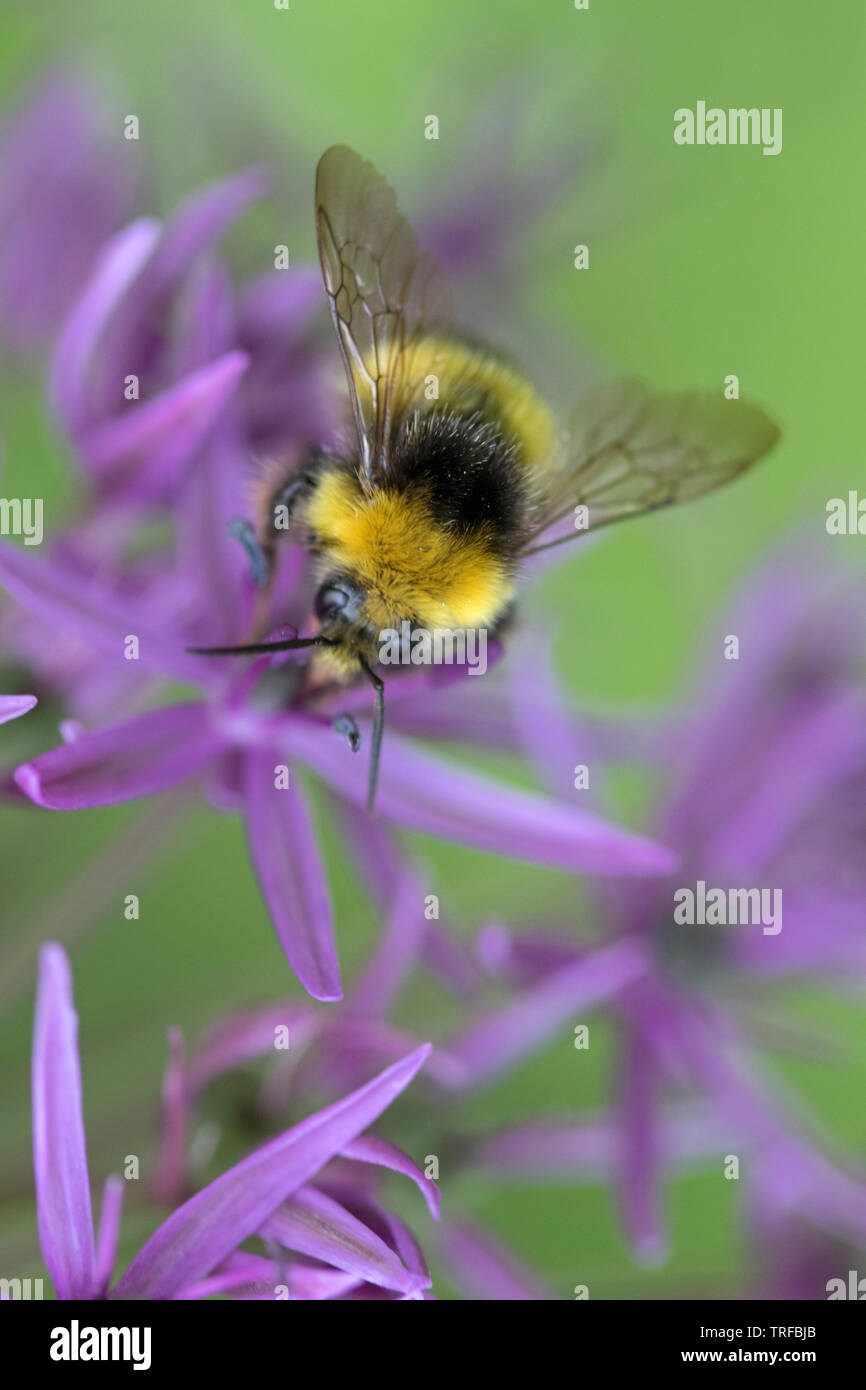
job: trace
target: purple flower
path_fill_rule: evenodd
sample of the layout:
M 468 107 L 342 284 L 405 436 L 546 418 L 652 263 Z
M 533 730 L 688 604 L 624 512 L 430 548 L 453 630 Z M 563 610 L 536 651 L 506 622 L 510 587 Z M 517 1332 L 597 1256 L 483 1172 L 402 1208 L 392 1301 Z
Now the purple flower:
M 241 642 L 250 630 L 300 629 L 310 621 L 311 598 L 309 557 L 296 546 L 285 551 L 266 614 L 229 526 L 247 511 L 252 456 L 258 444 L 300 448 L 327 440 L 337 413 L 327 410 L 321 357 L 309 347 L 314 285 L 308 272 L 273 272 L 234 296 L 224 270 L 204 260 L 229 224 L 267 188 L 263 172 L 252 168 L 188 197 L 164 227 L 144 218 L 114 234 L 100 252 L 52 353 L 49 393 L 56 419 L 74 443 L 91 488 L 84 515 L 54 539 L 47 558 L 0 543 L 0 582 L 38 622 L 4 614 L 4 629 L 49 688 L 63 694 L 76 737 L 18 769 L 16 784 L 33 802 L 53 809 L 77 809 L 136 799 L 205 777 L 212 801 L 245 817 L 251 859 L 281 943 L 301 982 L 318 999 L 337 999 L 341 993 L 329 895 L 297 766 L 304 763 L 344 801 L 356 806 L 364 798 L 366 766 L 331 727 L 335 716 L 356 710 L 362 735 L 369 737 L 368 692 L 319 689 L 298 661 L 224 665 L 186 654 L 187 645 Z M 531 796 L 432 756 L 399 736 L 402 705 L 418 729 L 412 701 L 439 684 L 433 679 L 394 681 L 379 787 L 378 813 L 393 823 L 519 859 L 587 873 L 663 873 L 673 862 L 667 851 L 568 804 Z M 156 515 L 170 520 L 174 539 L 131 562 L 142 523 Z M 167 679 L 198 686 L 205 698 L 141 713 Z M 291 364 L 294 384 L 280 411 L 275 384 Z M 126 382 L 139 386 L 142 398 L 126 400 Z
M 3 340 L 15 350 L 29 352 L 41 346 L 61 321 L 104 242 L 128 217 L 139 176 L 136 146 L 123 140 L 119 125 L 113 134 L 95 92 L 76 74 L 59 70 L 28 94 L 19 109 L 7 118 L 0 142 L 0 318 Z
M 49 944 L 41 950 L 32 1062 L 34 1164 L 40 1244 L 59 1299 L 190 1299 L 228 1291 L 239 1297 L 362 1298 L 368 1284 L 375 1294 L 404 1299 L 423 1297 L 431 1282 L 419 1249 L 403 1224 L 377 1207 L 365 1182 L 354 1183 L 345 1170 L 376 1164 L 407 1171 L 402 1156 L 385 1141 L 363 1134 L 410 1082 L 429 1055 L 429 1046 L 417 1049 L 350 1094 L 279 1135 L 192 1196 L 159 1225 L 111 1288 L 120 1223 L 123 1183 L 116 1177 L 106 1183 L 98 1234 L 94 1237 L 75 1017 L 69 963 L 61 947 Z M 257 1235 L 272 1252 L 267 1258 L 243 1250 L 243 1243 Z
M 452 979 L 456 945 L 448 940 L 442 924 L 424 916 L 425 885 L 413 871 L 405 870 L 392 883 L 385 935 L 339 1007 L 322 1010 L 307 1002 L 278 1001 L 231 1016 L 215 1025 L 188 1058 L 175 1034 L 163 1086 L 162 1140 L 157 1189 L 162 1200 L 177 1201 L 197 1178 L 196 1155 L 204 1130 L 198 1128 L 210 1086 L 224 1074 L 270 1057 L 255 1103 L 236 1118 L 242 1126 L 253 1109 L 259 1122 L 278 1127 L 286 1114 L 303 1108 L 309 1096 L 340 1094 L 344 1086 L 360 1084 L 379 1067 L 416 1045 L 416 1039 L 390 1021 L 391 1008 L 416 966 L 435 971 L 447 985 Z M 593 1009 L 615 1005 L 648 968 L 645 955 L 634 943 L 624 942 L 589 953 L 579 963 L 572 960 L 531 987 L 511 991 L 505 1000 L 487 998 L 482 971 L 474 967 L 476 993 L 464 1006 L 465 1023 L 444 1034 L 425 1067 L 428 1094 L 415 1107 L 408 1101 L 407 1131 L 415 1147 L 422 1126 L 424 1153 L 440 1156 L 458 1202 L 461 1176 L 487 1167 L 496 1177 L 496 1140 L 472 1132 L 470 1102 L 478 1091 L 566 1031 Z M 494 1236 L 460 1221 L 443 1225 L 440 1254 L 452 1271 L 452 1282 L 473 1297 L 541 1298 L 554 1296 Z M 589 1134 L 581 1152 L 572 1151 L 572 1181 L 589 1178 L 612 1147 L 611 1120 L 582 1120 Z M 409 1156 L 390 1147 L 380 1160 L 411 1177 L 425 1190 L 424 1180 Z M 540 1135 L 543 1153 L 547 1138 L 544 1118 L 527 1121 L 521 1127 L 528 1147 Z M 463 978 L 473 969 L 465 960 Z
M 249 203 L 264 192 L 267 183 L 261 171 L 249 170 L 199 192 L 181 206 L 164 228 L 152 219 L 140 219 L 117 233 L 104 247 L 57 340 L 51 363 L 49 393 L 56 420 L 72 439 L 93 486 L 116 502 L 155 504 L 173 499 L 185 471 L 207 439 L 249 363 L 248 355 L 234 348 L 226 319 L 226 291 L 218 274 L 195 273 L 213 243 Z
M 208 551 L 211 506 L 218 507 L 220 524 L 244 510 L 253 459 L 267 433 L 284 449 L 327 434 L 322 361 L 309 345 L 310 277 L 306 271 L 277 274 L 279 317 L 264 314 L 261 285 L 254 282 L 235 299 L 225 270 L 208 259 L 221 234 L 268 185 L 261 170 L 247 170 L 193 195 L 163 226 L 145 218 L 117 232 L 100 250 L 69 311 L 52 356 L 49 394 L 58 424 L 67 432 L 84 467 L 88 490 L 78 514 L 53 533 L 48 548 L 61 576 L 95 580 L 101 601 L 117 617 L 128 603 L 150 626 L 194 624 L 197 591 L 207 589 L 210 628 L 215 613 L 234 631 L 244 575 L 241 550 L 223 534 L 214 551 Z M 144 690 L 139 671 L 125 663 L 108 668 L 92 647 L 90 630 L 58 628 L 44 595 L 35 622 L 6 604 L 1 613 L 3 647 L 34 673 L 34 684 L 59 696 L 68 710 L 88 724 L 141 707 Z M 262 404 L 262 380 L 272 394 L 276 362 L 295 365 L 292 391 L 283 391 L 281 415 L 272 400 Z M 171 527 L 158 547 L 153 544 L 153 519 L 163 515 Z
M 866 833 L 866 709 L 859 671 L 865 646 L 861 604 L 850 579 L 797 547 L 776 557 L 749 586 L 724 631 L 739 635 L 740 661 L 724 662 L 718 638 L 706 659 L 712 696 L 678 722 L 675 740 L 663 735 L 660 745 L 677 768 L 673 786 L 652 827 L 683 856 L 677 878 L 642 885 L 604 884 L 597 893 L 599 920 L 611 942 L 641 950 L 646 968 L 614 1001 L 622 1032 L 615 1110 L 615 1176 L 626 1226 L 638 1255 L 652 1263 L 666 1250 L 660 1198 L 661 1179 L 679 1144 L 666 1119 L 669 1097 L 692 1096 L 713 1109 L 704 1131 L 711 1153 L 748 1153 L 752 1182 L 760 1171 L 787 1211 L 844 1240 L 866 1238 L 866 1184 L 829 1159 L 761 1073 L 758 1050 L 768 1043 L 797 1044 L 797 1022 L 775 1034 L 767 1014 L 766 984 L 780 979 L 817 978 L 846 989 L 866 964 L 861 931 Z M 534 671 L 532 692 L 521 677 L 517 697 L 527 754 L 552 786 L 561 786 L 574 761 L 569 749 L 600 773 L 602 759 L 592 752 L 592 733 L 562 709 L 537 649 L 514 668 Z M 584 954 L 565 928 L 536 932 L 495 932 L 484 941 L 484 960 L 505 981 L 539 994 Z M 760 925 L 685 925 L 674 922 L 675 891 L 700 880 L 724 887 L 774 886 L 782 891 L 782 931 L 765 932 Z M 529 1140 L 518 1130 L 485 1147 L 485 1170 L 550 1172 L 590 1141 L 582 1126 Z M 634 730 L 623 724 L 621 753 L 634 743 Z M 608 727 L 608 749 L 617 747 L 617 729 Z
M 18 768 L 15 781 L 35 803 L 53 809 L 77 809 L 126 801 L 169 789 L 194 776 L 206 775 L 218 803 L 245 814 L 251 858 L 283 948 L 303 985 L 318 999 L 341 997 L 329 897 L 302 788 L 286 768 L 304 763 L 344 800 L 358 807 L 366 798 L 366 766 L 331 727 L 336 714 L 367 699 L 364 692 L 320 692 L 305 679 L 305 668 L 291 661 L 278 666 L 265 656 L 239 672 L 235 661 L 222 666 L 185 653 L 184 643 L 199 636 L 209 620 L 213 637 L 225 621 L 225 609 L 206 614 L 216 595 L 203 566 L 194 574 L 199 596 L 191 602 L 185 628 L 157 630 L 152 613 L 106 595 L 102 586 L 56 562 L 43 561 L 9 545 L 0 546 L 0 577 L 10 592 L 44 619 L 100 649 L 108 674 L 124 667 L 127 635 L 138 636 L 138 669 L 149 676 L 182 678 L 200 685 L 207 699 L 161 708 L 78 737 Z M 381 761 L 377 814 L 391 822 L 525 861 L 599 874 L 661 872 L 673 862 L 666 851 L 573 806 L 517 791 L 425 752 L 397 733 L 400 703 L 412 700 L 413 681 L 393 681 L 393 722 Z M 282 587 L 283 617 L 300 627 L 309 597 L 303 584 Z M 236 559 L 224 526 L 216 523 L 208 543 L 231 564 Z M 289 555 L 284 577 L 304 573 L 305 557 L 297 549 Z M 253 596 L 249 581 L 238 590 L 248 606 Z M 468 683 L 457 675 L 453 694 Z M 359 726 L 366 730 L 365 716 L 358 711 Z

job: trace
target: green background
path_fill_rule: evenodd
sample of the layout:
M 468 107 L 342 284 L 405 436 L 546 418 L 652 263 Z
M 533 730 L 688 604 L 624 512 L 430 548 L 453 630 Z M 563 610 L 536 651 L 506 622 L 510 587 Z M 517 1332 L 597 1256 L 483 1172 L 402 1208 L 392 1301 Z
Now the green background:
M 512 168 L 519 178 L 552 149 L 576 172 L 526 229 L 504 291 L 473 290 L 477 322 L 530 363 L 562 408 L 590 376 L 635 371 L 662 386 L 720 386 L 729 372 L 784 425 L 783 444 L 753 476 L 711 501 L 619 530 L 556 570 L 532 598 L 557 628 L 557 663 L 572 695 L 588 708 L 654 708 L 687 692 L 695 661 L 736 583 L 778 539 L 798 528 L 824 542 L 824 503 L 864 483 L 862 75 L 866 67 L 866 17 L 855 5 L 759 0 L 601 3 L 577 13 L 569 0 L 437 0 L 433 3 L 296 0 L 282 13 L 265 0 L 87 1 L 72 9 L 44 3 L 6 6 L 0 19 L 0 101 L 61 61 L 95 75 L 120 113 L 136 112 L 155 178 L 149 207 L 161 213 L 201 182 L 252 160 L 279 160 L 278 212 L 257 214 L 232 237 L 233 253 L 247 270 L 279 240 L 311 256 L 310 189 L 315 158 L 331 142 L 351 143 L 391 176 L 408 211 L 447 200 L 489 137 L 513 140 L 506 109 L 521 94 Z M 1 810 L 0 1103 L 4 1158 L 0 1197 L 0 1273 L 39 1273 L 29 1175 L 28 1062 L 33 952 L 46 937 L 72 938 L 92 1172 L 96 1182 L 133 1152 L 149 1164 L 166 1025 L 180 1023 L 189 1039 L 222 1011 L 294 989 L 248 869 L 240 825 L 206 811 L 185 809 L 169 827 L 159 804 L 69 815 Z M 451 1193 L 443 1171 L 445 1210 L 484 1218 L 566 1299 L 576 1283 L 589 1283 L 592 1297 L 736 1296 L 748 1282 L 750 1257 L 731 1184 L 708 1172 L 669 1185 L 673 1259 L 660 1270 L 642 1271 L 628 1257 L 608 1189 L 541 1185 L 497 1190 L 483 1183 Z M 445 909 L 467 933 L 485 918 L 575 912 L 567 878 L 422 841 Z M 575 1053 L 569 1032 L 445 1123 L 482 1125 L 604 1100 L 613 1050 L 601 1021 L 588 1054 Z M 862 1014 L 812 995 L 783 1001 L 842 1045 L 834 1064 L 774 1062 L 836 1136 L 865 1155 L 866 1126 L 850 1095 L 863 1095 Z M 6 495 L 44 495 L 55 515 L 75 488 L 67 451 L 46 418 L 41 377 L 9 369 L 0 388 Z M 710 105 L 784 108 L 784 147 L 776 158 L 756 148 L 680 148 L 673 143 L 673 111 L 702 99 Z M 374 941 L 374 916 L 333 835 L 328 834 L 345 980 Z M 439 1028 L 448 1006 L 422 980 L 402 1003 L 403 1021 Z M 55 741 L 34 716 L 3 729 L 4 761 Z M 642 789 L 636 777 L 617 786 L 617 814 L 640 825 Z M 132 1194 L 123 1247 L 130 1251 L 152 1218 Z M 393 1195 L 425 1243 L 427 1218 L 395 1185 Z M 597 135 L 605 151 L 584 174 L 572 152 Z M 829 547 L 861 563 L 863 538 L 837 539 Z M 123 921 L 122 897 L 141 895 L 141 921 Z M 590 244 L 590 270 L 573 270 L 572 246 Z M 440 141 L 423 140 L 426 114 L 440 115 Z

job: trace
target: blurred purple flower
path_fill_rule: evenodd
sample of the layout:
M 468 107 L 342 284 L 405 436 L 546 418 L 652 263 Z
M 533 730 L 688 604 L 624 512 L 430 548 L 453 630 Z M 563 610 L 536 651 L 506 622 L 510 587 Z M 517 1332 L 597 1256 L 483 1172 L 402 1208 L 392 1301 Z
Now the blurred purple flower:
M 345 1167 L 331 1171 L 331 1162 L 343 1156 L 349 1166 L 383 1165 L 408 1173 L 424 1191 L 425 1179 L 383 1140 L 363 1134 L 410 1082 L 429 1055 L 429 1047 L 421 1046 L 353 1093 L 295 1125 L 248 1156 L 178 1207 L 153 1233 L 112 1288 L 124 1185 L 118 1177 L 107 1180 L 98 1235 L 94 1237 L 83 1115 L 80 1070 L 70 970 L 63 948 L 49 944 L 41 952 L 33 1044 L 33 1146 L 40 1244 L 58 1299 L 191 1299 L 225 1292 L 237 1297 L 297 1297 L 308 1299 L 339 1297 L 360 1298 L 369 1284 L 376 1296 L 404 1299 L 422 1298 L 431 1283 L 422 1255 L 407 1229 L 372 1202 L 366 1183 L 353 1184 Z M 267 1258 L 241 1250 L 242 1243 L 257 1235 L 273 1253 Z
M 262 170 L 246 170 L 190 197 L 164 225 L 143 219 L 116 233 L 100 252 L 67 317 L 52 357 L 50 395 L 58 423 L 69 434 L 84 466 L 90 488 L 76 514 L 51 535 L 50 555 L 80 582 L 90 578 L 116 614 L 130 601 L 153 626 L 194 621 L 191 564 L 204 563 L 210 573 L 197 576 L 201 588 L 210 583 L 209 604 L 230 625 L 243 577 L 242 557 L 236 544 L 220 545 L 210 555 L 205 534 L 212 506 L 222 518 L 243 513 L 258 444 L 265 434 L 287 449 L 327 435 L 326 374 L 307 340 L 311 281 L 307 272 L 277 272 L 280 317 L 264 315 L 260 285 L 243 291 L 236 307 L 226 272 L 208 259 L 220 235 L 268 186 Z M 40 603 L 38 622 L 5 604 L 1 615 L 4 650 L 33 672 L 39 687 L 60 697 L 66 708 L 89 723 L 140 706 L 148 691 L 137 670 L 122 662 L 109 670 L 93 650 L 89 633 L 56 627 L 53 609 Z M 275 361 L 294 363 L 292 389 L 283 391 L 280 413 L 274 388 Z M 125 384 L 134 377 L 142 399 L 125 400 Z M 162 516 L 171 526 L 161 534 L 149 524 Z M 250 398 L 240 399 L 238 386 L 249 381 Z
M 598 915 L 609 940 L 641 950 L 647 968 L 614 1002 L 623 1029 L 617 1098 L 616 1179 L 627 1229 L 637 1252 L 652 1263 L 666 1250 L 658 1190 L 672 1152 L 661 1105 L 666 1094 L 683 1089 L 712 1105 L 714 1118 L 706 1131 L 718 1154 L 749 1152 L 751 1173 L 761 1164 L 788 1208 L 843 1239 L 866 1241 L 866 1185 L 823 1156 L 759 1072 L 757 1047 L 777 1040 L 766 1015 L 766 984 L 774 980 L 821 977 L 843 989 L 863 977 L 862 911 L 866 887 L 863 848 L 866 841 L 866 699 L 861 683 L 866 637 L 858 593 L 849 577 L 807 558 L 799 544 L 773 560 L 749 586 L 724 630 L 740 636 L 740 662 L 724 662 L 718 639 L 706 661 L 714 696 L 678 723 L 676 741 L 665 740 L 668 758 L 678 766 L 674 790 L 655 821 L 654 831 L 683 854 L 677 878 L 644 884 L 639 894 L 628 884 L 597 885 Z M 555 687 L 537 645 L 514 666 L 525 751 L 548 783 L 559 788 L 577 759 L 601 771 L 588 730 L 555 704 Z M 681 926 L 674 923 L 674 889 L 700 879 L 711 885 L 773 885 L 783 892 L 783 930 L 774 936 L 754 927 Z M 511 986 L 540 991 L 586 952 L 565 928 L 510 935 L 502 929 L 484 940 L 484 959 Z M 534 1149 L 517 1132 L 487 1152 L 537 1174 L 548 1171 L 543 1145 Z M 552 1169 L 587 1136 L 555 1132 L 547 1158 Z M 624 744 L 633 743 L 635 732 L 623 724 Z M 612 723 L 607 742 L 615 748 L 616 728 Z
M 136 145 L 123 140 L 120 122 L 113 133 L 95 90 L 78 74 L 59 70 L 27 94 L 20 108 L 8 117 L 0 140 L 0 331 L 7 347 L 26 353 L 43 346 L 69 307 L 103 243 L 129 215 L 139 179 Z
M 153 219 L 142 219 L 121 230 L 102 248 L 92 274 L 66 320 L 52 356 L 49 393 L 55 417 L 74 443 L 95 489 L 115 501 L 151 504 L 173 501 L 184 471 L 206 439 L 250 362 L 247 354 L 234 350 L 225 292 L 214 276 L 199 278 L 196 272 L 215 242 L 246 206 L 266 190 L 264 173 L 250 169 L 195 194 L 180 207 L 164 228 Z

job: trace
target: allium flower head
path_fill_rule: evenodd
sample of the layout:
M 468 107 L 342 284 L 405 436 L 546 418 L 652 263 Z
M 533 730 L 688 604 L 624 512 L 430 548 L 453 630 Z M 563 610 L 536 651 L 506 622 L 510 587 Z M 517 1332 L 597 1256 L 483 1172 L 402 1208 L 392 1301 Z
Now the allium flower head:
M 47 809 L 79 809 L 138 799 L 198 779 L 215 805 L 244 814 L 251 858 L 282 946 L 303 985 L 319 999 L 339 999 L 341 990 L 328 888 L 297 766 L 307 765 L 343 802 L 357 807 L 366 797 L 366 758 L 358 758 L 333 721 L 350 715 L 365 745 L 369 745 L 368 691 L 341 691 L 316 681 L 302 659 L 214 663 L 187 653 L 187 646 L 243 643 L 252 628 L 279 634 L 308 630 L 312 598 L 311 566 L 303 548 L 288 546 L 265 606 L 235 536 L 246 518 L 258 444 L 298 449 L 327 441 L 333 426 L 317 350 L 304 351 L 313 303 L 306 271 L 285 273 L 276 314 L 271 275 L 235 294 L 225 270 L 211 259 L 222 233 L 267 186 L 263 171 L 252 168 L 192 195 L 163 226 L 143 218 L 115 233 L 101 251 L 65 323 L 52 358 L 50 396 L 57 421 L 72 440 L 90 487 L 84 513 L 40 555 L 0 542 L 0 582 L 38 624 L 3 614 L 13 644 L 63 697 L 76 724 L 74 738 L 17 769 L 20 792 Z M 457 670 L 394 681 L 379 785 L 377 814 L 390 823 L 529 862 L 597 874 L 654 874 L 672 863 L 666 850 L 569 804 L 532 796 L 423 751 L 400 730 L 425 733 L 423 694 L 447 687 L 456 706 L 468 684 Z M 293 380 L 307 407 L 284 400 L 280 415 L 273 387 L 289 352 L 296 359 Z M 164 682 L 178 680 L 198 688 L 202 698 L 149 709 Z M 155 517 L 170 523 L 170 541 L 140 554 L 139 533 Z M 440 712 L 430 733 L 449 733 Z
M 626 1224 L 637 1253 L 652 1262 L 665 1252 L 658 1190 L 667 1161 L 749 1151 L 753 1187 L 787 1214 L 794 1212 L 842 1238 L 862 1240 L 866 1231 L 866 1183 L 829 1159 L 765 1077 L 759 1051 L 768 1043 L 797 1041 L 796 1022 L 776 1038 L 766 1014 L 766 987 L 772 981 L 820 976 L 844 986 L 862 973 L 863 792 L 866 763 L 863 623 L 852 582 L 842 573 L 829 571 L 821 584 L 804 585 L 801 546 L 775 557 L 749 585 L 726 631 L 739 634 L 740 661 L 725 663 L 712 649 L 712 696 L 692 713 L 682 712 L 675 731 L 647 728 L 641 737 L 678 765 L 674 790 L 657 815 L 655 831 L 683 855 L 676 877 L 641 885 L 606 883 L 597 895 L 599 930 L 623 947 L 629 942 L 644 964 L 615 1002 L 623 1030 L 612 1158 Z M 726 888 L 774 884 L 782 893 L 781 931 L 766 932 L 758 925 L 684 925 L 674 922 L 675 891 L 699 879 Z M 586 955 L 566 926 L 559 931 L 497 933 L 486 941 L 485 958 L 499 976 L 542 997 L 558 973 Z M 519 688 L 527 751 L 548 780 L 562 777 L 562 747 L 580 748 L 582 761 L 598 766 L 603 759 L 591 751 L 592 730 L 558 705 L 552 681 L 540 679 L 534 713 L 523 681 Z M 505 1136 L 485 1150 L 485 1165 L 539 1174 L 561 1170 L 565 1156 L 594 1152 L 587 1131 L 554 1128 L 529 1140 Z M 679 1096 L 712 1108 L 677 1118 L 673 1130 L 662 1106 L 666 1096 Z M 605 735 L 609 749 L 627 751 L 636 731 L 610 722 Z
M 191 1299 L 225 1292 L 237 1297 L 357 1298 L 371 1285 L 373 1294 L 399 1298 L 421 1298 L 431 1282 L 419 1249 L 401 1222 L 371 1208 L 368 1187 L 338 1168 L 330 1177 L 329 1164 L 343 1156 L 349 1165 L 394 1164 L 388 1144 L 363 1134 L 413 1078 L 430 1054 L 427 1045 L 416 1049 L 356 1091 L 312 1115 L 258 1149 L 187 1200 L 156 1228 L 117 1281 L 111 1284 L 120 1226 L 123 1184 L 116 1176 L 106 1182 L 98 1232 L 94 1235 L 75 1015 L 68 961 L 60 946 L 48 945 L 41 953 L 33 1046 L 33 1148 L 40 1244 L 58 1299 Z M 266 1244 L 267 1256 L 245 1251 L 243 1244 L 256 1235 Z M 372 1225 L 363 1220 L 369 1209 Z

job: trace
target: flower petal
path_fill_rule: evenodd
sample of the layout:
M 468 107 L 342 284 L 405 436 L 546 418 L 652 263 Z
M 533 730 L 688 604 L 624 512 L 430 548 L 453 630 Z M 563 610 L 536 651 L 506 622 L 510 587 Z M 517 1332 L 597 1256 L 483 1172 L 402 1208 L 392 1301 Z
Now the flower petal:
M 668 873 L 677 865 L 675 856 L 652 841 L 618 828 L 597 816 L 461 769 L 454 764 L 420 751 L 409 742 L 386 732 L 383 744 L 376 812 L 410 828 L 516 859 L 579 872 L 622 875 Z M 331 786 L 357 805 L 366 800 L 367 759 L 354 755 L 329 727 L 310 720 L 284 720 L 287 750 L 310 765 Z
M 124 658 L 125 642 L 130 634 L 138 638 L 141 669 L 207 687 L 214 681 L 214 675 L 203 658 L 196 658 L 185 653 L 180 639 L 170 626 L 160 626 L 152 610 L 142 611 L 127 597 L 123 597 L 54 556 L 38 556 L 21 546 L 0 540 L 0 584 L 26 609 L 66 636 L 76 636 L 114 660 L 119 667 L 128 668 L 137 664 Z
M 205 707 L 198 702 L 158 709 L 108 728 L 81 735 L 75 742 L 57 747 L 18 767 L 14 775 L 19 788 L 34 802 L 49 809 L 68 810 L 115 804 L 162 792 L 191 777 L 221 748 L 220 739 L 207 724 Z
M 606 1001 L 647 972 L 647 956 L 637 943 L 624 940 L 602 948 L 559 970 L 473 1024 L 443 1050 L 464 1068 L 462 1086 L 467 1087 L 485 1082 L 523 1056 L 540 1047 L 565 1023 L 574 1018 L 576 1012 Z
M 37 703 L 37 697 L 29 695 L 17 695 L 13 696 L 0 696 L 0 724 L 22 716 L 34 708 Z
M 433 1219 L 438 1221 L 441 1203 L 440 1192 L 436 1185 L 407 1154 L 389 1142 L 377 1136 L 364 1135 L 354 1140 L 341 1151 L 341 1157 L 383 1167 L 408 1177 L 415 1183 L 424 1198 Z
M 606 1182 L 621 1150 L 622 1142 L 617 1121 L 605 1114 L 571 1120 L 564 1117 L 517 1125 L 512 1128 L 485 1135 L 469 1150 L 466 1160 L 467 1170 L 486 1172 L 500 1181 L 511 1178 L 519 1182 L 536 1179 L 572 1184 L 583 1181 Z M 679 1167 L 685 1167 L 717 1154 L 724 1137 L 724 1128 L 710 1104 L 692 1102 L 663 1110 L 659 1118 L 659 1152 L 664 1161 Z
M 184 1185 L 186 1157 L 187 1124 L 190 1101 L 184 1040 L 180 1028 L 172 1027 L 168 1029 L 168 1057 L 163 1076 L 161 1100 L 161 1140 L 153 1186 L 154 1195 L 161 1201 L 170 1204 L 177 1201 Z
M 171 495 L 187 465 L 204 440 L 246 370 L 250 359 L 242 352 L 230 352 L 195 371 L 137 407 L 98 424 L 80 439 L 80 448 L 93 474 L 104 485 L 121 489 L 125 500 L 159 501 Z
M 258 166 L 250 166 L 194 192 L 180 205 L 166 224 L 165 230 L 140 286 L 141 299 L 148 304 L 174 287 L 198 258 L 216 242 L 249 205 L 267 192 L 271 180 L 266 170 Z
M 293 785 L 275 787 L 275 755 L 264 750 L 247 754 L 244 779 L 247 836 L 251 860 L 280 943 L 299 980 L 315 999 L 336 1000 L 342 998 L 329 889 L 310 817 L 300 791 Z
M 98 341 L 108 319 L 152 252 L 160 236 L 160 224 L 152 219 L 140 219 L 118 233 L 107 243 L 99 257 L 86 289 L 74 307 L 59 338 L 51 366 L 49 392 L 55 414 L 64 427 L 74 436 L 87 424 L 89 411 L 89 375 Z
M 229 1016 L 208 1033 L 187 1065 L 185 1078 L 191 1094 L 195 1094 L 214 1078 L 254 1058 L 273 1054 L 277 1030 L 288 1032 L 293 1050 L 303 1049 L 315 1035 L 320 1021 L 306 1004 L 280 1002 Z
M 383 825 L 363 809 L 332 794 L 329 799 L 333 813 L 343 828 L 344 842 L 368 893 L 382 912 L 388 911 L 390 886 L 402 873 L 402 860 L 392 828 Z M 425 966 L 453 992 L 464 998 L 472 998 L 477 991 L 479 983 L 478 973 L 466 949 L 447 922 L 441 918 L 427 922 L 421 948 Z
M 656 1265 L 664 1259 L 667 1244 L 658 1211 L 659 1161 L 660 1140 L 654 1102 L 657 1062 L 637 1031 L 631 1030 L 625 1042 L 625 1056 L 621 1080 L 622 1092 L 619 1105 L 620 1131 L 620 1153 L 618 1157 L 618 1186 L 625 1227 L 639 1260 L 646 1265 Z
M 374 955 L 352 990 L 351 1005 L 354 1010 L 373 1015 L 383 1015 L 400 989 L 419 954 L 428 924 L 424 917 L 425 897 L 424 886 L 414 872 L 405 868 L 392 886 L 392 897 L 387 925 Z
M 866 722 L 861 691 L 846 691 L 825 698 L 777 738 L 766 754 L 759 779 L 728 820 L 717 830 L 714 840 L 703 850 L 702 857 L 716 872 L 730 875 L 733 881 L 748 881 L 748 873 L 757 873 L 769 863 L 795 825 L 857 767 L 866 764 Z
M 376 1213 L 389 1234 L 394 1247 L 411 1273 L 416 1276 L 416 1290 L 405 1295 L 408 1299 L 422 1299 L 426 1296 L 423 1291 L 429 1289 L 432 1284 L 430 1273 L 426 1260 L 418 1242 L 411 1231 L 399 1218 L 368 1201 L 365 1205 Z
M 549 1301 L 553 1296 L 512 1254 L 485 1232 L 465 1224 L 450 1223 L 441 1230 L 440 1247 L 460 1289 L 466 1291 L 471 1299 L 487 1301 Z
M 0 214 L 0 316 L 3 337 L 19 351 L 38 349 L 58 329 L 105 240 L 126 220 L 139 174 L 136 148 L 116 139 L 116 117 L 105 108 L 99 93 L 79 71 L 58 69 L 25 95 L 22 105 L 11 114 L 4 110 L 0 165 L 0 186 L 4 192 Z
M 410 1273 L 386 1243 L 333 1198 L 311 1186 L 304 1186 L 271 1216 L 258 1232 L 263 1238 L 277 1241 L 287 1249 L 321 1261 L 373 1284 L 401 1292 L 412 1292 L 418 1287 L 416 1277 Z
M 160 1299 L 171 1297 L 176 1291 L 204 1277 L 263 1224 L 274 1211 L 308 1181 L 349 1142 L 368 1127 L 408 1085 L 431 1052 L 425 1045 L 389 1068 L 366 1085 L 295 1126 L 236 1165 L 176 1210 L 154 1233 L 138 1253 L 114 1290 L 114 1297 Z
M 40 951 L 32 1061 L 33 1151 L 40 1245 L 59 1300 L 94 1298 L 97 1276 L 77 1037 L 78 1022 L 73 1003 L 71 973 L 66 953 L 57 944 L 48 944 Z
M 97 1239 L 95 1269 L 95 1285 L 99 1296 L 104 1296 L 110 1283 L 116 1258 L 125 1188 L 123 1179 L 114 1174 L 107 1178 L 104 1188 Z

